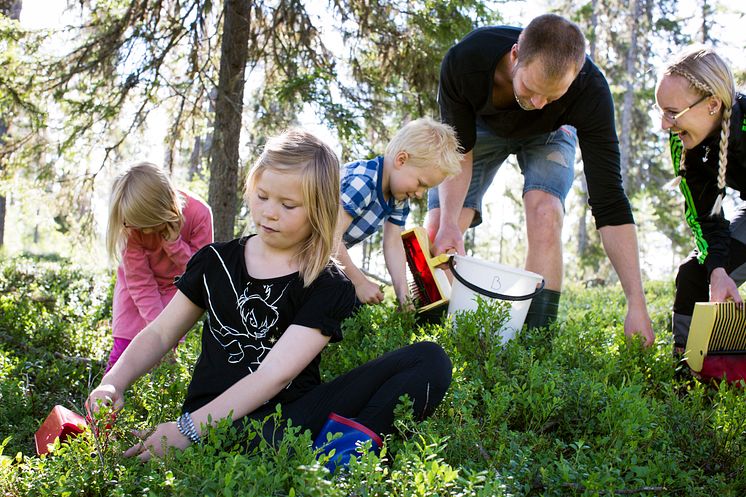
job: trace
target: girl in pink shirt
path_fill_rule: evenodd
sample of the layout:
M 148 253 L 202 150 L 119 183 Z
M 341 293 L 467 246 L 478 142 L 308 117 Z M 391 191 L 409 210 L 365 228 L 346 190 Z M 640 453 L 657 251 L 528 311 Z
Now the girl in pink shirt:
M 174 278 L 182 274 L 190 258 L 197 250 L 213 241 L 212 216 L 209 206 L 189 193 L 175 189 L 164 172 L 154 164 L 143 162 L 131 167 L 115 179 L 112 190 L 107 233 L 107 246 L 110 256 L 120 261 L 114 292 L 112 327 L 114 341 L 106 371 L 111 368 L 131 341 L 144 327 L 155 319 L 176 293 Z

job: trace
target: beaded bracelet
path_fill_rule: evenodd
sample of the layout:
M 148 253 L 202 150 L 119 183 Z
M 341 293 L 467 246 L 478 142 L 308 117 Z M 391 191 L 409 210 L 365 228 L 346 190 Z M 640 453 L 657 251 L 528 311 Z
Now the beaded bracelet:
M 189 412 L 185 412 L 183 415 L 187 430 L 190 434 L 189 438 L 191 439 L 193 443 L 198 444 L 202 442 L 201 438 L 194 424 Z
M 189 412 L 184 412 L 177 420 L 177 427 L 180 433 L 186 437 L 194 444 L 200 444 L 202 440 L 196 429 Z

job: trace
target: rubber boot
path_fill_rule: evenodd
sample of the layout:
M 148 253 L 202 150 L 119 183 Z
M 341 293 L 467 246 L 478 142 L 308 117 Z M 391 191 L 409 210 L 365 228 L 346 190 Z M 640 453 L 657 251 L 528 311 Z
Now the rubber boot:
M 329 418 L 314 441 L 313 449 L 322 448 L 321 454 L 328 454 L 334 449 L 334 454 L 325 465 L 333 475 L 338 468 L 347 468 L 351 457 L 358 455 L 358 444 L 371 440 L 371 450 L 377 454 L 382 446 L 382 440 L 376 433 L 363 425 L 351 419 L 346 418 L 335 413 L 330 413 Z M 341 432 L 341 436 L 328 441 L 328 435 L 333 435 Z
M 526 318 L 525 323 L 528 330 L 547 326 L 556 321 L 557 317 L 561 292 L 559 291 L 545 289 L 532 299 Z
M 691 325 L 692 317 L 691 315 L 686 315 L 674 312 L 672 315 L 672 330 L 674 341 L 674 354 L 678 353 L 679 356 L 683 355 L 684 349 L 688 339 L 689 330 Z
M 678 380 L 687 381 L 691 381 L 694 376 L 686 361 L 685 350 L 692 318 L 692 316 L 674 312 L 672 315 L 672 330 L 674 342 L 673 347 L 672 354 L 674 361 L 674 378 Z

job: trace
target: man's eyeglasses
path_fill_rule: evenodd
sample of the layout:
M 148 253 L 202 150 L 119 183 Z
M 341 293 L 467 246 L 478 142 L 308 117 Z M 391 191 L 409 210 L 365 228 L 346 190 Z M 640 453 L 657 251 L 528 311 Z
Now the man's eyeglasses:
M 671 113 L 672 112 L 662 110 L 657 104 L 653 104 L 653 109 L 656 114 L 660 118 L 666 119 L 670 123 L 675 126 L 677 119 L 681 118 L 685 114 L 694 107 L 705 100 L 711 96 L 709 95 L 704 95 L 698 100 L 679 112 L 675 114 Z

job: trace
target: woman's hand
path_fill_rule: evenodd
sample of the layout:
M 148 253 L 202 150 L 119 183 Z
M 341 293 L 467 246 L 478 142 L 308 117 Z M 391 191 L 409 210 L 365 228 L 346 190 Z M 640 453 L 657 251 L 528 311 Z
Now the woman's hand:
M 743 300 L 733 279 L 729 277 L 724 268 L 720 267 L 714 269 L 710 276 L 710 302 L 724 302 L 731 300 L 735 302 L 739 308 L 743 306 Z
M 167 451 L 170 446 L 182 450 L 191 445 L 191 441 L 179 432 L 176 422 L 167 422 L 159 424 L 154 430 L 133 431 L 134 435 L 141 439 L 141 442 L 125 451 L 123 455 L 127 457 L 137 456 L 143 462 L 147 461 L 153 456 L 162 457 Z

